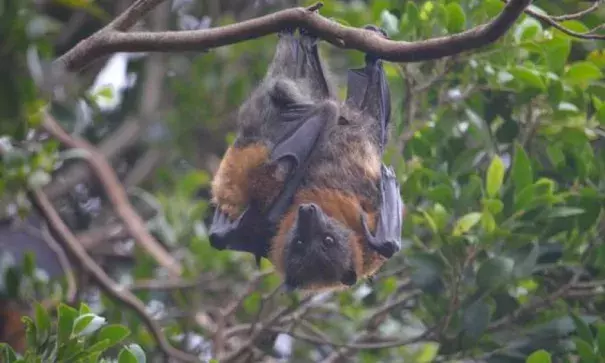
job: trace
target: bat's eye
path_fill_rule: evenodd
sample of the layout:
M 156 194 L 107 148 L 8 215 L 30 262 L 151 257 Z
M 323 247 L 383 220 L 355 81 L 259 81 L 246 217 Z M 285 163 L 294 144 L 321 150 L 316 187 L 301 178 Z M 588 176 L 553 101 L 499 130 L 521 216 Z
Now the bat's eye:
M 295 243 L 297 246 L 301 246 L 303 245 L 303 241 L 301 239 L 297 239 L 295 242 Z
M 334 242 L 334 238 L 332 236 L 328 235 L 327 234 L 324 238 L 324 243 L 329 244 L 335 243 Z

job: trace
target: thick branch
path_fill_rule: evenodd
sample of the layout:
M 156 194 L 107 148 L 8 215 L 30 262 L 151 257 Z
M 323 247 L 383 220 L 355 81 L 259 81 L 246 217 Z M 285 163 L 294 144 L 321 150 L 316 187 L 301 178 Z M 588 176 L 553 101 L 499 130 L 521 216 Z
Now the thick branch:
M 147 52 L 202 51 L 265 36 L 277 32 L 286 27 L 301 26 L 311 30 L 323 39 L 339 47 L 355 49 L 376 54 L 387 61 L 402 62 L 413 62 L 431 60 L 453 55 L 485 46 L 503 36 L 532 0 L 510 0 L 500 15 L 489 23 L 458 34 L 411 43 L 385 39 L 371 31 L 340 25 L 306 8 L 293 8 L 235 24 L 209 29 L 190 31 L 140 32 L 125 33 L 113 31 L 106 28 L 86 39 L 56 60 L 56 65 L 65 67 L 70 70 L 77 70 L 97 58 L 116 52 Z

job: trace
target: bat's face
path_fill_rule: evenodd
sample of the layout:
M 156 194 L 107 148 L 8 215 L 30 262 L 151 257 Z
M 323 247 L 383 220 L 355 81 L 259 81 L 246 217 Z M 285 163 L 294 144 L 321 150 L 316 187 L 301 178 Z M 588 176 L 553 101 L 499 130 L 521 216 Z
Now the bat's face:
M 355 284 L 357 280 L 353 260 L 353 253 L 351 247 L 350 240 L 353 236 L 353 231 L 325 214 L 320 207 L 313 203 L 300 205 L 298 211 L 297 218 L 287 238 L 285 249 L 285 282 L 288 289 L 304 288 L 310 285 L 329 285 L 341 283 L 349 286 Z

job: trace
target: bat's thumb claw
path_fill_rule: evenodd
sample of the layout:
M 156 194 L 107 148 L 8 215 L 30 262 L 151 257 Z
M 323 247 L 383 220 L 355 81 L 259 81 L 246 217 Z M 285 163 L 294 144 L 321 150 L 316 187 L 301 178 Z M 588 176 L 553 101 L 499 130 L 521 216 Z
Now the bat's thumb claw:
M 215 232 L 211 232 L 209 236 L 209 241 L 212 247 L 218 250 L 223 250 L 227 247 L 223 237 L 221 233 Z
M 380 254 L 388 259 L 390 258 L 396 253 L 400 250 L 400 248 L 398 244 L 392 241 L 385 241 L 385 242 L 381 244 L 378 248 Z

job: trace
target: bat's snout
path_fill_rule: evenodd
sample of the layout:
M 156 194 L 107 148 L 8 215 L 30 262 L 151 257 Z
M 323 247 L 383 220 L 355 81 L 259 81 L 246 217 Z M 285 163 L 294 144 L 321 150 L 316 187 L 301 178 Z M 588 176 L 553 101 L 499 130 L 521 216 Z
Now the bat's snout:
M 319 207 L 313 203 L 299 205 L 298 211 L 298 226 L 301 237 L 305 238 L 309 238 L 313 235 L 312 231 L 316 229 L 319 219 Z
M 318 209 L 318 207 L 316 204 L 312 203 L 307 203 L 309 204 L 301 204 L 299 207 L 299 215 L 312 215 L 316 213 Z

